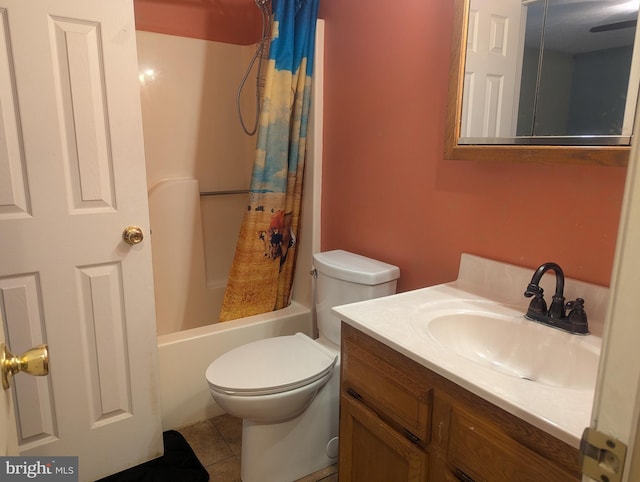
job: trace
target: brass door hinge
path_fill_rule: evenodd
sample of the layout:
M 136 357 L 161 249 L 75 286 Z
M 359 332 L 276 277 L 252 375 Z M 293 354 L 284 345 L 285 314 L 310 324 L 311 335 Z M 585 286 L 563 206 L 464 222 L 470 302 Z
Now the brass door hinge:
M 627 448 L 625 444 L 594 429 L 587 427 L 583 433 L 580 446 L 580 464 L 583 474 L 597 481 L 604 482 L 621 482 Z

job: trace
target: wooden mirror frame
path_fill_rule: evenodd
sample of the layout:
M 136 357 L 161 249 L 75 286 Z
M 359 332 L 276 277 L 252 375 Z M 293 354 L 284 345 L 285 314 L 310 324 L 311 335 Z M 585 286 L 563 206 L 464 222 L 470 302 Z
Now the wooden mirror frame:
M 450 75 L 445 137 L 445 159 L 455 160 L 534 162 L 577 164 L 611 166 L 626 166 L 629 158 L 630 146 L 569 146 L 547 145 L 459 145 L 461 117 L 466 54 L 465 50 L 468 27 L 468 17 L 470 0 L 454 0 L 455 9 L 453 38 L 451 54 Z

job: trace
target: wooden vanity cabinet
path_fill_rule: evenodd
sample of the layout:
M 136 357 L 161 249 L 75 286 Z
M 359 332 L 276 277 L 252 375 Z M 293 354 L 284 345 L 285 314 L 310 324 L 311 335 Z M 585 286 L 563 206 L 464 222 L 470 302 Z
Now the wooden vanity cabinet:
M 480 398 L 343 322 L 342 336 L 339 478 L 340 482 L 390 482 L 413 481 L 432 482 L 531 481 L 560 482 L 582 480 L 578 464 L 578 450 Z

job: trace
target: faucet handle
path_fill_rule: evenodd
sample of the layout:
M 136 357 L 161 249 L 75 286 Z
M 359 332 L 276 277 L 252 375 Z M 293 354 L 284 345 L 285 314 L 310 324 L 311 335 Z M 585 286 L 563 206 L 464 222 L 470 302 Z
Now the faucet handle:
M 544 301 L 543 292 L 544 290 L 535 283 L 530 283 L 527 288 L 524 294 L 525 297 L 533 297 L 529 305 L 526 317 L 536 320 L 539 319 L 547 314 L 547 305 L 545 299 Z
M 584 299 L 580 298 L 576 298 L 576 300 L 571 301 L 567 302 L 565 306 L 567 309 L 576 310 L 583 310 L 584 308 Z
M 566 308 L 571 310 L 568 315 L 567 318 L 573 327 L 573 333 L 587 334 L 589 333 L 587 315 L 584 309 L 584 299 L 578 298 L 574 301 L 570 301 L 566 303 Z

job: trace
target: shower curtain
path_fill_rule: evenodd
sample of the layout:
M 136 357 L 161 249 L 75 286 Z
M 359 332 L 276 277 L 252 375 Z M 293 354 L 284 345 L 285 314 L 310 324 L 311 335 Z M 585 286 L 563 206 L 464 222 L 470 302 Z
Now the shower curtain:
M 272 38 L 265 81 L 264 95 L 248 204 L 243 220 L 232 266 L 230 271 L 219 321 L 225 321 L 279 309 L 289 305 L 296 255 L 296 240 L 299 222 L 309 109 L 318 0 L 273 0 Z

